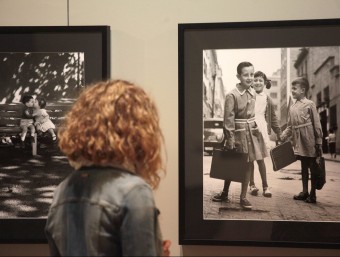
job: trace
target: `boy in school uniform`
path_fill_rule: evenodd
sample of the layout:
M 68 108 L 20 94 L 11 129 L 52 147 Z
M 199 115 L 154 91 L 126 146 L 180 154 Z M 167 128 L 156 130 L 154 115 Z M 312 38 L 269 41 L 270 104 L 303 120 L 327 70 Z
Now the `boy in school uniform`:
M 314 102 L 306 98 L 309 88 L 309 83 L 307 79 L 303 77 L 298 77 L 291 82 L 291 90 L 292 96 L 295 100 L 295 103 L 290 107 L 289 112 L 287 128 L 283 132 L 280 138 L 283 141 L 287 140 L 291 135 L 295 154 L 301 162 L 302 190 L 303 191 L 293 197 L 294 200 L 301 200 L 310 203 L 316 203 L 316 176 L 317 158 L 322 157 L 322 130 L 319 116 Z M 311 189 L 309 194 L 308 190 L 308 184 L 309 174 L 308 169 L 310 169 L 311 175 Z
M 225 150 L 230 150 L 234 149 L 239 152 L 248 154 L 247 167 L 246 171 L 239 171 L 245 173 L 244 180 L 241 184 L 240 204 L 244 209 L 251 210 L 252 206 L 246 197 L 247 189 L 254 160 L 260 160 L 267 156 L 267 150 L 262 136 L 255 122 L 255 92 L 252 86 L 254 78 L 254 66 L 248 62 L 241 62 L 237 67 L 237 77 L 240 81 L 233 90 L 230 91 L 226 96 L 225 103 L 223 129 L 225 138 L 224 146 Z M 222 192 L 213 196 L 211 201 L 219 202 L 228 201 L 228 194 L 231 181 L 229 180 L 225 180 Z

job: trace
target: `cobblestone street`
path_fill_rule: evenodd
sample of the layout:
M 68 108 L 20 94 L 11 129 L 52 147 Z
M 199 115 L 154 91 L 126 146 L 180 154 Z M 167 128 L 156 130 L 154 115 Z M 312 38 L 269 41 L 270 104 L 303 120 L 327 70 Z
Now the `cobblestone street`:
M 214 179 L 210 178 L 209 174 L 212 156 L 204 156 L 203 193 L 203 211 L 204 219 L 218 220 L 229 219 L 266 220 L 322 221 L 340 221 L 340 160 L 331 160 L 329 156 L 325 153 L 326 165 L 326 183 L 322 190 L 317 190 L 317 204 L 309 204 L 302 201 L 297 201 L 293 199 L 293 195 L 298 193 L 302 190 L 302 186 L 300 170 L 300 161 L 295 162 L 281 170 L 274 172 L 272 168 L 272 163 L 269 157 L 265 159 L 267 171 L 267 178 L 270 190 L 273 194 L 271 198 L 267 198 L 262 195 L 262 184 L 256 161 L 254 164 L 255 168 L 255 184 L 260 190 L 258 196 L 251 196 L 248 191 L 247 197 L 254 207 L 251 211 L 244 211 L 239 205 L 241 184 L 232 181 L 229 192 L 230 203 L 224 202 L 220 203 L 211 201 L 211 197 L 222 190 L 223 186 L 223 180 Z

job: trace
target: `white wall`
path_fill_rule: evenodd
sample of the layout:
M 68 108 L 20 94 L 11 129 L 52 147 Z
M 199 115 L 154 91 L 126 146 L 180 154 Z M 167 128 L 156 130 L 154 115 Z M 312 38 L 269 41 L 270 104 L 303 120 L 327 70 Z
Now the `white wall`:
M 178 62 L 177 53 L 178 49 L 177 32 L 177 23 L 227 22 L 246 21 L 312 19 L 340 18 L 340 0 L 141 0 L 69 0 L 70 5 L 69 20 L 71 25 L 109 25 L 111 29 L 111 57 L 112 77 L 130 80 L 143 86 L 156 100 L 161 114 L 161 123 L 164 133 L 167 146 L 168 160 L 168 173 L 156 194 L 156 202 L 162 213 L 161 222 L 164 238 L 172 240 L 171 253 L 175 256 L 183 255 L 220 256 L 249 256 L 253 255 L 262 256 L 322 256 L 340 256 L 340 250 L 293 249 L 285 248 L 190 246 L 181 247 L 178 244 L 178 123 L 177 119 L 178 105 Z M 0 0 L 0 26 L 30 26 L 53 25 L 67 25 L 67 0 Z M 0 248 L 0 256 L 22 255 L 29 256 L 48 255 L 48 249 L 46 245 L 16 245 L 2 244 Z

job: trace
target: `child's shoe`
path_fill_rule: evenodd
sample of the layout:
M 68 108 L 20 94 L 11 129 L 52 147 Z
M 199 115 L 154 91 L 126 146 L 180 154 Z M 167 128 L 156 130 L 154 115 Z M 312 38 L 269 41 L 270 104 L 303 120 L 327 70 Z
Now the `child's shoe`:
M 254 185 L 250 186 L 250 194 L 254 196 L 257 196 L 258 194 L 259 189 Z
M 311 195 L 307 197 L 305 201 L 307 203 L 316 203 L 316 196 L 313 196 Z
M 301 192 L 297 195 L 294 195 L 293 199 L 296 200 L 303 200 L 303 201 L 307 199 L 309 197 L 309 193 L 308 192 L 304 193 L 305 192 Z
M 55 142 L 57 141 L 57 136 L 55 135 L 53 136 L 52 137 L 52 141 Z
M 252 205 L 251 204 L 246 198 L 242 198 L 240 201 L 240 203 L 241 207 L 245 209 L 246 210 L 250 210 L 252 209 Z
M 263 191 L 263 196 L 268 197 L 268 198 L 272 197 L 272 193 L 270 192 L 269 188 L 264 188 Z
M 228 202 L 229 201 L 228 196 L 228 194 L 224 191 L 220 192 L 222 193 L 217 194 L 212 197 L 212 201 L 216 202 L 220 202 L 224 201 Z

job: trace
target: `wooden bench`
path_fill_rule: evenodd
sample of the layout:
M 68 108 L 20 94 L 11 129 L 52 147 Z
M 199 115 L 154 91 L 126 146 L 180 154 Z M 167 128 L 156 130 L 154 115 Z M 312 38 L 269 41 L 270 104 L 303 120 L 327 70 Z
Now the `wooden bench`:
M 12 103 L 8 104 L 0 104 L 0 137 L 5 143 L 8 138 L 20 138 L 19 133 L 21 133 L 20 125 L 20 121 L 24 106 L 20 103 Z M 72 104 L 70 103 L 60 103 L 51 103 L 46 106 L 46 110 L 50 116 L 51 121 L 55 124 L 56 127 L 55 132 L 57 132 L 61 125 L 65 117 L 66 112 L 69 110 Z M 36 133 L 34 136 L 35 138 L 34 143 L 31 143 L 32 147 L 32 155 L 37 155 L 37 145 L 39 138 Z M 30 140 L 30 132 L 28 132 L 25 140 Z M 8 143 L 8 145 L 13 146 L 13 144 Z

